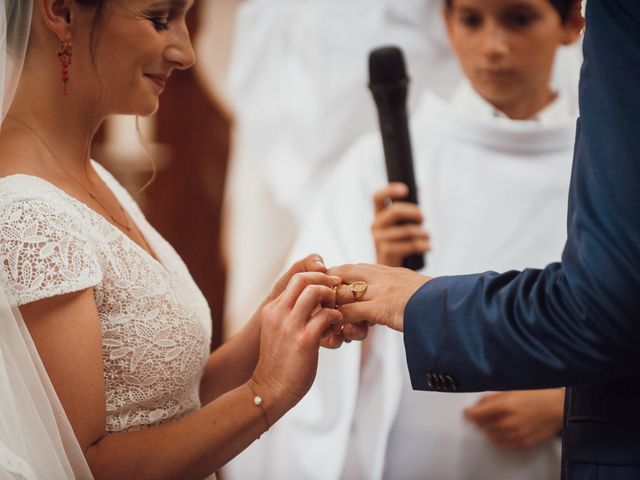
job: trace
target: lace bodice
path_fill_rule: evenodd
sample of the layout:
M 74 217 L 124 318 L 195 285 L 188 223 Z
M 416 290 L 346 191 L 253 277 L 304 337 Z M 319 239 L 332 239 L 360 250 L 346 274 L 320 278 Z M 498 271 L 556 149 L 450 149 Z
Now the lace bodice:
M 133 200 L 111 175 L 97 164 L 93 165 L 141 231 L 156 256 L 157 260 L 93 210 L 43 179 L 26 175 L 13 175 L 0 179 L 0 263 L 5 270 L 11 294 L 19 305 L 62 294 L 93 287 L 101 325 L 107 416 L 107 433 L 139 429 L 168 422 L 199 408 L 199 385 L 211 338 L 211 320 L 208 305 L 177 253 L 149 224 Z

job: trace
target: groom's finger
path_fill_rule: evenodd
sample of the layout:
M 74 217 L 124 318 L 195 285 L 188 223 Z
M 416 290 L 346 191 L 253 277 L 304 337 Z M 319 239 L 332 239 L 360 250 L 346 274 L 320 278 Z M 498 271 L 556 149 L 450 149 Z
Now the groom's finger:
M 343 320 L 345 324 L 361 324 L 365 322 L 384 324 L 381 320 L 377 318 L 376 311 L 376 307 L 374 306 L 374 302 L 369 301 L 369 302 L 361 301 L 347 304 L 340 306 L 339 310 L 343 315 Z
M 352 303 L 357 301 L 360 302 L 365 302 L 374 298 L 373 291 L 375 288 L 368 285 L 364 293 L 360 293 L 356 301 L 356 293 L 352 289 L 351 284 L 342 284 L 337 287 L 336 294 L 336 305 L 340 306 Z
M 350 285 L 342 284 L 337 287 L 336 292 L 336 296 L 335 303 L 337 307 L 354 302 L 355 301 Z
M 377 278 L 376 271 L 377 269 L 379 271 L 382 267 L 378 265 L 364 264 L 346 264 L 339 266 L 330 268 L 327 274 L 337 276 L 341 278 L 345 284 L 349 284 L 355 281 L 365 281 L 369 283 Z

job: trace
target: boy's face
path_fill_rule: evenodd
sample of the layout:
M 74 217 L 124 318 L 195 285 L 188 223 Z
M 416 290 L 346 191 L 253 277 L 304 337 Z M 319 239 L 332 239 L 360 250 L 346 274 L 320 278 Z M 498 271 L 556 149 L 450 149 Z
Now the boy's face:
M 445 7 L 445 17 L 450 41 L 465 73 L 475 89 L 488 101 L 501 110 L 522 98 L 548 94 L 550 78 L 557 46 L 573 43 L 578 37 L 583 25 L 579 5 L 568 21 L 563 24 L 558 12 L 548 0 L 453 0 L 451 8 Z

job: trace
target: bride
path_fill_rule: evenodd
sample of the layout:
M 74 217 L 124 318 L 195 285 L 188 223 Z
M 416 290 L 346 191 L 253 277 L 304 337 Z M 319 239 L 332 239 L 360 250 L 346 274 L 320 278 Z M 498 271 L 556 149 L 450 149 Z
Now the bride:
M 92 137 L 106 116 L 113 114 L 150 115 L 158 108 L 159 96 L 173 71 L 188 68 L 195 62 L 185 18 L 194 0 L 0 0 L 0 91 L 3 95 L 0 136 L 0 272 L 9 298 L 20 310 L 6 309 L 1 322 L 15 322 L 22 341 L 0 343 L 0 373 L 38 374 L 44 391 L 0 392 L 4 399 L 13 394 L 13 405 L 27 406 L 21 399 L 31 396 L 48 405 L 55 431 L 44 427 L 39 433 L 59 445 L 62 436 L 62 453 L 77 478 L 206 478 L 253 442 L 304 396 L 314 379 L 319 345 L 336 348 L 346 339 L 363 339 L 366 327 L 341 327 L 341 314 L 333 308 L 340 279 L 328 275 L 320 257 L 312 255 L 290 267 L 244 329 L 215 352 L 209 354 L 211 320 L 207 303 L 178 255 L 148 223 L 133 200 L 106 170 L 88 158 Z M 36 462 L 47 469 L 47 459 L 34 454 L 32 431 L 4 422 L 0 427 L 0 469 Z M 4 362 L 19 347 L 31 353 L 32 362 Z M 73 433 L 65 434 L 67 418 Z M 23 434 L 23 442 L 16 441 L 17 432 Z M 40 357 L 46 373 L 38 366 Z

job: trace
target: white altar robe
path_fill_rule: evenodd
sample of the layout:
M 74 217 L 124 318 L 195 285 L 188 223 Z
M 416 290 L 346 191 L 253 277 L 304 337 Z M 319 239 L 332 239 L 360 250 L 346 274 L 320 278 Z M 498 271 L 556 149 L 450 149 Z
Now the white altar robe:
M 414 104 L 422 87 L 439 87 L 457 83 L 462 75 L 445 35 L 441 0 L 249 0 L 239 7 L 227 86 L 234 115 L 233 147 L 225 198 L 225 249 L 227 253 L 228 271 L 225 305 L 225 330 L 230 334 L 241 328 L 270 289 L 287 256 L 300 223 L 333 168 L 356 138 L 376 128 L 376 112 L 367 87 L 367 58 L 369 50 L 381 45 L 396 44 L 404 50 L 412 83 L 410 103 Z M 255 231 L 262 232 L 258 240 Z
M 354 140 L 363 134 L 377 129 L 377 118 L 368 88 L 367 58 L 369 50 L 381 45 L 393 44 L 403 48 L 411 81 L 409 104 L 414 107 L 423 89 L 455 85 L 463 76 L 446 36 L 442 12 L 444 0 L 250 0 L 243 3 L 238 12 L 227 86 L 234 117 L 233 147 L 225 198 L 224 235 L 228 271 L 225 304 L 225 332 L 230 335 L 243 326 L 270 288 L 288 255 L 299 226 L 312 204 L 325 187 L 325 181 Z M 571 98 L 577 98 L 578 75 L 582 57 L 579 45 L 559 48 L 553 83 L 567 91 Z
M 262 438 L 234 461 L 230 480 L 250 478 L 331 480 L 340 478 L 470 480 L 526 480 L 559 478 L 559 444 L 554 440 L 522 453 L 505 453 L 492 446 L 487 437 L 463 419 L 462 410 L 480 399 L 479 393 L 451 394 L 412 392 L 408 377 L 401 334 L 376 326 L 367 364 L 361 373 L 359 342 L 349 344 L 336 351 L 322 350 L 316 381 L 307 396 Z M 425 274 L 438 275 L 543 266 L 560 258 L 564 243 L 568 189 L 575 132 L 575 118 L 549 119 L 544 122 L 511 120 L 504 118 L 479 118 L 430 93 L 424 96 L 411 122 L 416 174 L 420 203 L 432 241 L 432 251 L 428 256 Z M 381 142 L 378 134 L 366 136 L 350 149 L 307 218 L 294 247 L 292 259 L 314 251 L 323 255 L 327 265 L 375 261 L 375 249 L 369 228 L 373 219 L 373 193 L 387 184 Z

